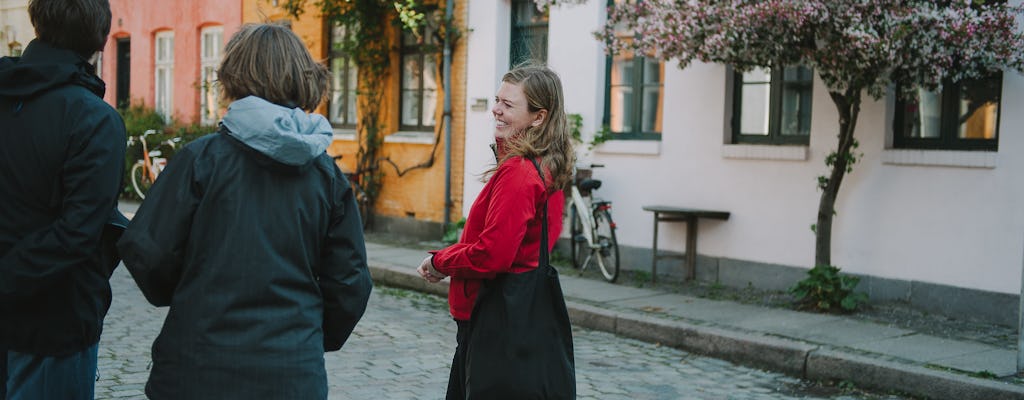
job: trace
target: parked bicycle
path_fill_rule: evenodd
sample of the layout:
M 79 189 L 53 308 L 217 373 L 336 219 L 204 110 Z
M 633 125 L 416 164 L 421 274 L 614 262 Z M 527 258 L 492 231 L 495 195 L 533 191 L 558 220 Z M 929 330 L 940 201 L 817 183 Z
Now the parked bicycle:
M 351 187 L 352 187 L 360 216 L 363 229 L 365 230 L 369 224 L 371 209 L 371 205 L 369 197 L 360 184 L 360 180 L 364 171 L 345 171 L 343 168 L 342 171 L 348 180 Z M 335 155 L 331 157 L 336 161 L 343 159 L 343 155 Z
M 588 169 L 577 168 L 576 175 L 571 190 L 571 259 L 573 266 L 583 273 L 591 262 L 595 262 L 604 278 L 609 282 L 615 282 L 619 273 L 619 249 L 615 234 L 616 227 L 610 212 L 612 205 L 610 201 L 594 199 L 592 192 L 600 187 L 602 182 L 591 178 L 592 169 L 604 166 L 600 164 L 591 164 Z
M 167 158 L 163 157 L 159 145 L 150 150 L 147 142 L 146 137 L 157 133 L 157 131 L 151 129 L 146 131 L 141 135 L 136 137 L 132 136 L 128 136 L 127 147 L 133 147 L 137 141 L 142 146 L 142 157 L 130 168 L 130 179 L 133 189 L 140 199 L 145 199 L 145 195 L 156 180 L 159 174 L 167 164 Z M 167 145 L 173 150 L 181 140 L 181 137 L 177 137 L 161 142 L 160 145 Z

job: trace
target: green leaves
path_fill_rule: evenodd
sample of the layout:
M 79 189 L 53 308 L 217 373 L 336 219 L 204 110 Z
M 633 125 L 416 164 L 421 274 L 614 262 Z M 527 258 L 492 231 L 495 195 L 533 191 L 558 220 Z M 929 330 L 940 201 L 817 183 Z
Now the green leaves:
M 442 241 L 443 242 L 448 245 L 456 243 L 460 238 L 461 230 L 464 226 L 466 221 L 464 217 L 455 223 L 449 224 L 443 236 Z
M 795 285 L 789 292 L 796 297 L 799 307 L 807 309 L 812 309 L 823 312 L 850 312 L 854 311 L 867 301 L 868 297 L 865 293 L 854 291 L 861 278 L 840 274 L 838 267 L 827 265 L 819 265 L 808 271 L 808 277 Z

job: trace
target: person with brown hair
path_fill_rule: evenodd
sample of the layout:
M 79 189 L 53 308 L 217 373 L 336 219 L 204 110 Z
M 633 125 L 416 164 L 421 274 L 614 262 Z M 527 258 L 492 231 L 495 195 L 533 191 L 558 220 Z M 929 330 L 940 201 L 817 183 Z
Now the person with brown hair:
M 94 394 L 99 341 L 104 319 L 111 303 L 110 275 L 119 262 L 105 249 L 112 249 L 117 233 L 128 222 L 117 210 L 117 197 L 121 189 L 126 140 L 124 123 L 118 113 L 104 101 L 105 83 L 95 74 L 94 57 L 105 46 L 111 25 L 111 12 L 108 0 L 33 0 L 28 3 L 28 13 L 37 36 L 28 45 L 21 57 L 0 58 L 0 214 L 0 399 L 92 399 Z
M 504 75 L 492 109 L 496 124 L 494 132 L 497 165 L 485 173 L 487 182 L 471 207 L 459 242 L 436 252 L 424 259 L 417 271 L 428 282 L 437 282 L 449 275 L 452 279 L 448 295 L 451 314 L 457 324 L 457 345 L 448 386 L 447 399 L 474 398 L 468 389 L 481 390 L 479 398 L 536 398 L 531 394 L 540 390 L 528 376 L 537 372 L 508 370 L 515 367 L 497 360 L 483 360 L 490 371 L 503 374 L 508 382 L 527 381 L 525 385 L 503 393 L 485 392 L 476 376 L 468 376 L 471 333 L 482 329 L 473 319 L 482 287 L 504 275 L 526 274 L 543 266 L 541 257 L 551 250 L 561 231 L 565 189 L 570 181 L 574 154 L 564 108 L 560 78 L 545 66 L 527 65 L 516 68 Z M 572 398 L 568 387 L 573 381 L 558 387 L 565 392 L 547 394 L 546 398 Z M 557 314 L 564 314 L 565 308 L 559 289 L 552 302 Z M 545 370 L 552 376 L 572 380 L 572 376 L 558 376 L 560 366 L 548 365 Z M 564 338 L 548 337 L 541 340 L 557 341 Z M 571 365 L 571 337 L 568 359 Z M 542 243 L 550 244 L 542 250 Z
M 313 60 L 301 40 L 285 26 L 269 24 L 244 25 L 227 43 L 218 74 L 226 98 L 231 101 L 218 131 L 183 146 L 160 175 L 118 245 L 126 265 L 144 295 L 155 306 L 170 306 L 164 325 L 152 348 L 153 363 L 145 393 L 152 399 L 323 399 L 328 396 L 324 352 L 340 349 L 365 311 L 371 288 L 360 218 L 350 185 L 325 150 L 333 138 L 331 126 L 322 115 L 308 113 L 319 104 L 327 88 L 327 69 Z

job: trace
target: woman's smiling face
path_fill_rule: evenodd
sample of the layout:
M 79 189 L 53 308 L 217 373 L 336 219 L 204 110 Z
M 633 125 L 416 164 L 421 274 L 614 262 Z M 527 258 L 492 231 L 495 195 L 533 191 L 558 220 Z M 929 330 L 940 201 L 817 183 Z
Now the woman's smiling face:
M 495 104 L 492 110 L 496 123 L 494 134 L 495 138 L 505 139 L 511 136 L 515 133 L 523 131 L 529 127 L 539 125 L 543 120 L 545 114 L 542 110 L 530 112 L 526 95 L 519 85 L 503 82 L 500 87 L 495 97 Z

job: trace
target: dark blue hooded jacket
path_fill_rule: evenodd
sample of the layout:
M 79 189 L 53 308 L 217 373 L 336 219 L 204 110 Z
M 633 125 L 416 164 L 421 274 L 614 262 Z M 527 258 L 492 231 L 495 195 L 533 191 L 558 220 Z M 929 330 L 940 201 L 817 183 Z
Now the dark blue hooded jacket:
M 121 187 L 126 141 L 124 124 L 118 113 L 102 99 L 104 84 L 94 73 L 94 68 L 79 54 L 34 39 L 27 47 L 21 58 L 0 58 L 0 346 L 22 352 L 43 355 L 61 355 L 76 352 L 98 342 L 111 297 L 108 280 L 115 265 L 101 259 L 101 235 L 107 222 L 115 215 L 117 198 Z
M 145 296 L 154 305 L 171 307 L 153 347 L 153 364 L 145 392 L 150 399 L 326 399 L 328 390 L 323 352 L 340 349 L 365 311 L 372 284 L 368 270 L 361 222 L 350 185 L 325 150 L 332 139 L 331 126 L 322 116 L 276 105 L 255 96 L 233 101 L 224 117 L 221 131 L 192 141 L 175 154 L 158 178 L 118 244 L 125 264 Z

